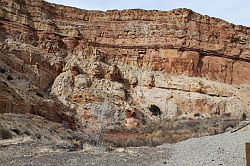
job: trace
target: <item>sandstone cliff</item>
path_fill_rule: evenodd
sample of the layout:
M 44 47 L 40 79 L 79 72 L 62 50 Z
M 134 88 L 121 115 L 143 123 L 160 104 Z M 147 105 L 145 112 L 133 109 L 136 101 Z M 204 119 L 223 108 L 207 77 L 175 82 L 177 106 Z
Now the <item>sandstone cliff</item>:
M 0 112 L 28 113 L 37 114 L 58 122 L 67 122 L 75 126 L 75 122 L 82 128 L 94 130 L 110 129 L 123 128 L 135 128 L 146 125 L 144 121 L 152 121 L 171 118 L 193 118 L 195 114 L 201 116 L 198 118 L 227 116 L 240 117 L 244 113 L 249 114 L 250 104 L 250 28 L 231 24 L 223 20 L 201 15 L 188 9 L 179 9 L 168 11 L 124 10 L 120 11 L 114 10 L 105 12 L 84 10 L 53 4 L 40 0 L 0 0 L 0 7 L 0 89 Z M 153 116 L 149 110 L 150 105 L 155 105 L 159 107 L 162 113 L 161 118 Z

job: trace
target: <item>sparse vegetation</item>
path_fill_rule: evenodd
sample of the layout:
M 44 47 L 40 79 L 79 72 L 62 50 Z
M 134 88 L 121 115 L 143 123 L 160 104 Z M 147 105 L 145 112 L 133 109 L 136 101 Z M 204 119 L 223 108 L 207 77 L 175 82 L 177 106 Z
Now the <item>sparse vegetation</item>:
M 200 113 L 196 113 L 195 112 L 194 117 L 199 117 L 200 115 Z
M 13 80 L 13 77 L 9 75 L 7 76 L 7 80 Z
M 243 113 L 241 119 L 243 121 L 245 121 L 247 118 L 246 113 Z
M 186 119 L 166 119 L 160 122 L 151 122 L 147 127 L 138 129 L 128 130 L 124 129 L 122 133 L 120 131 L 112 132 L 105 137 L 105 142 L 117 147 L 127 147 L 132 146 L 136 147 L 141 146 L 156 146 L 160 145 L 164 143 L 174 143 L 185 140 L 189 138 L 205 136 L 209 135 L 213 135 L 225 132 L 229 127 L 232 128 L 236 127 L 240 122 L 236 119 L 231 119 L 218 117 L 216 118 L 205 118 L 199 119 L 195 118 L 195 119 L 190 118 Z
M 0 128 L 0 138 L 3 139 L 11 139 L 12 137 L 12 136 L 9 130 L 4 128 Z
M 238 37 L 234 38 L 231 38 L 230 42 L 233 43 L 245 43 L 247 41 L 244 39 L 242 39 Z
M 42 98 L 44 97 L 43 94 L 42 94 L 38 92 L 36 92 L 36 95 Z
M 223 112 L 222 117 L 231 117 L 231 113 L 224 113 Z
M 6 70 L 4 68 L 0 67 L 0 72 L 2 73 L 6 73 Z
M 239 43 L 241 40 L 238 38 L 231 38 L 230 42 L 233 43 Z
M 152 115 L 156 116 L 160 116 L 162 113 L 159 107 L 153 104 L 149 107 L 149 111 L 153 114 Z
M 21 135 L 22 133 L 23 132 L 19 129 L 13 128 L 15 129 L 11 129 L 12 131 L 18 135 Z

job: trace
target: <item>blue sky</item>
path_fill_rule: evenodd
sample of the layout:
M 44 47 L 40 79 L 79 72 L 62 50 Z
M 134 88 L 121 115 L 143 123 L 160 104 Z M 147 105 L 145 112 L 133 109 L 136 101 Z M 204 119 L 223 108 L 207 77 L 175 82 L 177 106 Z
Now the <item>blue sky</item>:
M 211 16 L 221 18 L 232 23 L 237 24 L 245 25 L 250 27 L 250 0 L 46 0 L 50 2 L 67 5 L 68 6 L 72 6 L 84 9 L 94 10 L 98 10 L 121 9 L 132 9 L 136 8 L 147 9 L 168 10 L 176 8 L 188 8 L 202 14 Z

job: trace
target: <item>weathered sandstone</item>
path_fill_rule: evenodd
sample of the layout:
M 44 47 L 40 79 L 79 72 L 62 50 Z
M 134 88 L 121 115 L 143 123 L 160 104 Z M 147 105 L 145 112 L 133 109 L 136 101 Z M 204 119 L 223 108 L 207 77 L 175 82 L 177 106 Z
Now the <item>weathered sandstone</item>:
M 0 67 L 7 71 L 0 73 L 0 113 L 7 112 L 30 113 L 43 116 L 51 120 L 59 122 L 67 122 L 84 130 L 89 129 L 100 132 L 105 129 L 136 128 L 145 127 L 150 122 L 173 118 L 194 118 L 195 113 L 199 118 L 214 117 L 229 115 L 236 118 L 241 117 L 243 113 L 250 114 L 250 28 L 231 24 L 223 20 L 201 15 L 188 9 L 177 9 L 169 11 L 124 10 L 120 11 L 114 10 L 105 12 L 84 10 L 53 4 L 40 0 L 0 0 Z M 159 107 L 162 113 L 161 118 L 153 116 L 149 109 L 150 105 L 155 105 Z M 133 116 L 126 114 L 129 110 Z

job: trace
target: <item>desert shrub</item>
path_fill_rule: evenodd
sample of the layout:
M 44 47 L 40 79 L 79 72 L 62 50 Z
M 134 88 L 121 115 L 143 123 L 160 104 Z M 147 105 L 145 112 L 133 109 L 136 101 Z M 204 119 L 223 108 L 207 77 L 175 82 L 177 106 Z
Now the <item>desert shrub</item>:
M 199 117 L 200 115 L 200 113 L 196 113 L 195 112 L 194 117 Z
M 42 94 L 38 92 L 36 92 L 36 95 L 42 98 L 44 97 L 43 94 Z
M 124 139 L 120 140 L 116 140 L 108 141 L 108 143 L 115 147 L 133 147 L 148 146 L 152 147 L 160 145 L 164 143 L 165 141 L 162 139 L 158 138 L 154 138 L 138 137 L 134 137 L 132 138 Z
M 13 128 L 15 129 L 11 129 L 12 131 L 18 135 L 21 135 L 22 133 L 23 132 L 19 129 Z
M 245 43 L 246 41 L 246 39 L 242 39 L 238 37 L 236 38 L 231 38 L 230 41 L 232 43 Z
M 243 113 L 241 119 L 241 120 L 245 121 L 247 118 L 246 113 Z
M 0 72 L 2 73 L 6 73 L 6 70 L 4 68 L 0 67 Z
M 111 152 L 115 150 L 115 149 L 116 148 L 111 145 L 107 145 L 106 147 L 105 145 L 105 150 Z
M 237 43 L 241 41 L 239 38 L 231 38 L 230 41 L 232 43 Z
M 214 112 L 215 115 L 220 115 L 220 110 L 216 110 L 218 111 Z
M 189 119 L 186 123 L 186 126 L 189 127 L 193 127 L 200 126 L 200 121 L 199 121 L 192 119 L 190 121 Z
M 32 133 L 28 130 L 26 130 L 22 133 L 28 136 L 32 135 L 30 134 Z
M 4 128 L 0 128 L 0 138 L 3 139 L 11 139 L 12 137 L 12 136 L 9 130 Z
M 145 125 L 147 124 L 146 116 L 144 114 L 141 119 L 142 124 Z
M 228 127 L 232 128 L 235 128 L 238 124 L 234 122 L 232 122 L 227 124 L 226 123 L 226 128 L 230 128 Z
M 149 111 L 153 114 L 151 115 L 158 116 L 162 114 L 162 113 L 159 107 L 153 104 L 149 107 Z
M 7 76 L 7 80 L 13 80 L 13 77 L 9 75 Z
M 223 112 L 222 117 L 231 117 L 231 113 L 230 112 L 228 113 L 224 113 Z
M 34 136 L 34 138 L 39 139 L 39 141 L 42 137 L 40 133 L 36 133 Z

